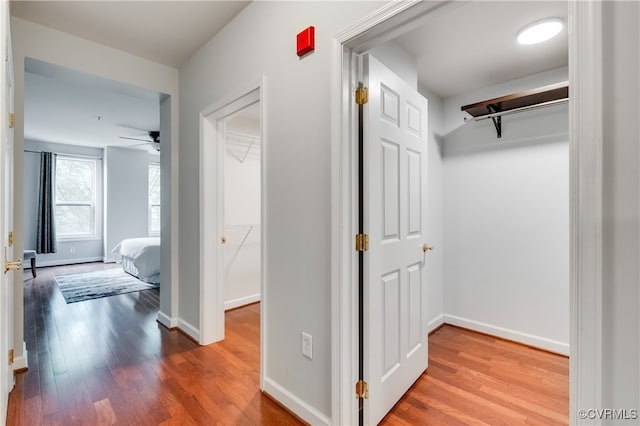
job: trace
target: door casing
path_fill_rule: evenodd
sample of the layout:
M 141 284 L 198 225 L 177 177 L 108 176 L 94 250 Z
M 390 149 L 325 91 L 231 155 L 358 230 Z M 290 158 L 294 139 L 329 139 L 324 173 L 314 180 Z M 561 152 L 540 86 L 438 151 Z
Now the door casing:
M 603 180 L 602 157 L 603 148 L 602 127 L 602 4 L 598 2 L 585 2 L 570 0 L 569 5 L 569 83 L 571 88 L 569 129 L 570 133 L 570 397 L 570 424 L 577 424 L 576 410 L 581 407 L 601 407 L 602 369 L 602 184 Z M 331 162 L 332 188 L 332 225 L 331 238 L 332 260 L 331 314 L 332 372 L 332 423 L 337 424 L 356 424 L 358 420 L 357 401 L 354 397 L 354 386 L 357 380 L 357 308 L 357 255 L 352 242 L 357 229 L 357 194 L 355 184 L 357 180 L 357 119 L 353 94 L 357 83 L 355 55 L 438 18 L 441 12 L 458 5 L 451 1 L 429 2 L 411 0 L 406 2 L 391 2 L 333 37 L 332 88 L 331 94 L 332 126 Z
M 9 114 L 14 112 L 13 95 L 14 85 L 9 12 L 8 3 L 0 6 L 0 15 L 2 46 L 0 53 L 4 60 L 0 70 L 0 94 L 0 114 L 2 122 L 0 126 L 0 248 L 1 254 L 0 261 L 4 262 L 17 260 L 13 244 L 9 245 L 9 232 L 13 231 L 13 130 L 9 124 Z M 5 273 L 4 269 L 0 273 L 0 365 L 0 399 L 0 423 L 5 424 L 7 416 L 8 396 L 14 385 L 14 364 L 9 362 L 9 350 L 14 348 L 13 329 L 13 288 L 14 272 Z
M 224 132 L 217 124 L 226 117 L 255 103 L 260 102 L 261 143 L 260 174 L 261 180 L 260 221 L 261 225 L 260 244 L 261 269 L 260 274 L 260 290 L 261 304 L 260 327 L 260 386 L 263 390 L 266 362 L 265 356 L 266 338 L 265 331 L 268 307 L 266 279 L 266 195 L 266 173 L 264 149 L 266 145 L 264 127 L 264 79 L 251 83 L 232 92 L 220 101 L 200 112 L 200 167 L 200 228 L 201 232 L 200 245 L 200 301 L 199 330 L 186 331 L 203 346 L 224 339 L 224 306 L 225 292 L 224 269 L 224 252 L 220 247 L 220 238 L 224 232 L 224 216 L 217 213 L 223 209 L 224 186 L 223 188 Z

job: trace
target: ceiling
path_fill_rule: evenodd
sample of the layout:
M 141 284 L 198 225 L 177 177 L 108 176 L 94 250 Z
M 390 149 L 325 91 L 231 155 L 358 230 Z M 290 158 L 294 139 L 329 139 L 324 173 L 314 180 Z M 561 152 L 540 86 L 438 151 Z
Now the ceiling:
M 400 36 L 394 41 L 417 59 L 419 83 L 442 98 L 567 65 L 568 49 L 566 28 L 556 39 L 534 46 L 518 46 L 515 41 L 517 31 L 531 22 L 547 17 L 567 18 L 567 3 L 563 1 L 457 1 L 444 7 L 422 27 Z M 201 46 L 242 10 L 250 2 L 224 1 L 12 1 L 11 6 L 13 15 L 174 67 L 179 67 Z M 30 59 L 26 64 L 25 89 L 25 138 L 92 146 L 131 146 L 139 142 L 124 140 L 120 136 L 146 138 L 146 130 L 159 130 L 159 102 L 161 94 L 92 76 L 62 67 Z
M 163 64 L 176 68 L 180 67 L 202 46 L 215 35 L 243 9 L 251 2 L 248 1 L 217 1 L 10 1 L 11 15 L 45 26 L 74 35 Z
M 531 75 L 540 72 L 565 66 L 568 62 L 568 40 L 566 27 L 568 12 L 567 1 L 479 1 L 465 2 L 454 2 L 437 15 L 437 19 L 431 19 L 422 27 L 403 35 L 395 40 L 402 48 L 416 57 L 418 65 L 418 80 L 422 85 L 442 98 Z M 530 23 L 549 17 L 561 17 L 566 25 L 558 37 L 538 45 L 524 46 L 518 45 L 515 40 L 517 32 Z
M 148 148 L 143 142 L 123 139 L 120 136 L 148 139 L 148 130 L 159 130 L 160 100 L 162 94 L 155 92 L 94 76 L 49 63 L 27 58 L 25 62 L 25 85 L 24 98 L 25 120 L 24 133 L 25 139 L 94 147 L 114 146 Z

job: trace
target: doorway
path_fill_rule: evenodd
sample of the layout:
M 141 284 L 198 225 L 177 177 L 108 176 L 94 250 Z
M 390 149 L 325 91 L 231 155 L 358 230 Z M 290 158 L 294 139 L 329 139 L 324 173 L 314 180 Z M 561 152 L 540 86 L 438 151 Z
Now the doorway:
M 111 250 L 122 240 L 128 238 L 160 237 L 157 262 L 154 256 L 151 274 L 161 273 L 158 321 L 170 329 L 177 301 L 177 282 L 172 265 L 176 259 L 176 239 L 171 239 L 175 214 L 172 219 L 172 133 L 171 95 L 31 57 L 24 57 L 21 69 L 25 123 L 21 146 L 16 155 L 22 165 L 15 184 L 26 189 L 15 207 L 22 223 L 19 242 L 20 248 L 35 249 L 36 242 L 35 227 L 36 219 L 40 151 L 57 152 L 56 158 L 73 165 L 82 164 L 91 172 L 87 180 L 95 192 L 87 199 L 85 209 L 91 212 L 85 232 L 89 235 L 72 238 L 58 238 L 57 253 L 38 255 L 37 267 L 90 262 L 115 262 Z M 32 283 L 32 273 L 28 272 L 24 279 L 22 273 L 18 278 L 20 285 L 16 293 L 16 341 L 22 341 L 25 292 L 23 282 Z M 59 227 L 58 237 L 65 232 Z M 19 352 L 26 358 L 26 350 Z
M 581 404 L 592 402 L 596 398 L 601 378 L 599 370 L 591 373 L 581 369 L 580 365 L 592 365 L 594 353 L 598 353 L 599 343 L 597 336 L 600 318 L 597 311 L 582 308 L 593 305 L 593 294 L 598 294 L 601 282 L 586 265 L 601 264 L 601 259 L 590 249 L 594 240 L 584 241 L 579 236 L 582 231 L 594 237 L 596 244 L 600 244 L 597 220 L 585 224 L 584 217 L 591 217 L 590 208 L 600 209 L 600 197 L 590 193 L 600 187 L 602 175 L 597 166 L 600 161 L 591 156 L 591 165 L 576 155 L 582 151 L 588 156 L 603 143 L 597 135 L 597 127 L 603 118 L 595 111 L 583 106 L 585 102 L 597 102 L 599 92 L 590 90 L 590 86 L 600 87 L 598 68 L 597 59 L 587 60 L 589 50 L 597 50 L 593 44 L 578 43 L 580 36 L 598 28 L 599 6 L 570 4 L 569 19 L 574 22 L 569 38 L 569 60 L 575 67 L 568 69 L 572 95 L 569 105 L 571 134 L 570 138 L 571 210 L 570 215 L 571 227 L 570 327 L 571 341 L 571 417 L 575 415 L 576 400 Z M 335 36 L 336 46 L 335 72 L 338 76 L 334 94 L 335 119 L 334 138 L 334 152 L 338 161 L 334 163 L 334 172 L 339 175 L 353 176 L 356 151 L 354 140 L 355 107 L 351 105 L 356 72 L 354 66 L 356 59 L 354 53 L 364 52 L 375 45 L 439 17 L 448 4 L 427 4 L 419 3 L 382 10 Z M 334 225 L 333 241 L 338 253 L 334 267 L 334 308 L 342 314 L 333 323 L 336 364 L 334 370 L 334 418 L 334 422 L 355 423 L 356 404 L 347 402 L 357 378 L 354 371 L 357 349 L 348 338 L 358 332 L 354 322 L 357 317 L 356 295 L 348 283 L 357 278 L 357 257 L 353 251 L 355 189 L 352 180 L 342 178 L 335 181 L 334 214 L 341 219 Z M 596 185 L 588 189 L 577 184 L 582 180 L 596 180 Z M 584 321 L 597 321 L 596 327 L 584 327 Z M 578 282 L 578 272 L 590 278 Z M 583 129 L 589 129 L 596 132 L 592 137 Z M 587 192 L 595 197 L 579 198 Z M 578 131 L 581 136 L 579 144 L 575 136 Z M 582 177 L 582 172 L 587 173 L 589 178 Z M 338 259 L 344 259 L 346 264 L 341 264 Z
M 260 103 L 256 102 L 224 119 L 224 192 L 223 210 L 224 220 L 224 268 L 225 290 L 225 311 L 260 301 L 260 269 L 261 258 L 260 247 L 261 223 L 260 192 L 261 172 Z
M 261 389 L 264 376 L 265 314 L 268 310 L 265 277 L 265 251 L 264 206 L 266 201 L 263 108 L 262 81 L 230 95 L 200 114 L 200 228 L 202 232 L 200 242 L 200 329 L 194 331 L 194 336 L 202 346 L 225 339 L 225 310 L 260 301 L 260 369 Z

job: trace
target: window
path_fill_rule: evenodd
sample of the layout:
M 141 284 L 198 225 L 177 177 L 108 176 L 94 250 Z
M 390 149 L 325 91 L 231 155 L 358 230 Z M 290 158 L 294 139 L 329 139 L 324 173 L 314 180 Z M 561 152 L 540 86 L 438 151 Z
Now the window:
M 90 159 L 67 157 L 57 154 L 56 161 L 55 184 L 55 198 L 56 202 L 55 219 L 57 237 L 61 239 L 96 237 L 96 159 Z
M 160 218 L 161 210 L 160 202 L 161 198 L 160 191 L 160 165 L 157 163 L 150 163 L 148 170 L 149 176 L 148 180 L 149 184 L 148 194 L 149 202 L 149 235 L 160 235 L 160 230 L 161 222 Z

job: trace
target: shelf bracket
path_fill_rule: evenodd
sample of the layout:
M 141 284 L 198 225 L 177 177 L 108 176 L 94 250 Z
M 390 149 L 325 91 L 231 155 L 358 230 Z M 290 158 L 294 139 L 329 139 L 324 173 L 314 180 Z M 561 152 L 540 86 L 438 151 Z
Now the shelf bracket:
M 497 138 L 501 138 L 502 130 L 502 119 L 501 115 L 496 117 L 491 117 L 491 118 L 496 129 L 497 134 Z M 487 104 L 488 113 L 490 114 L 494 113 L 499 112 L 499 110 L 495 105 L 491 104 L 489 104 L 488 106 Z

